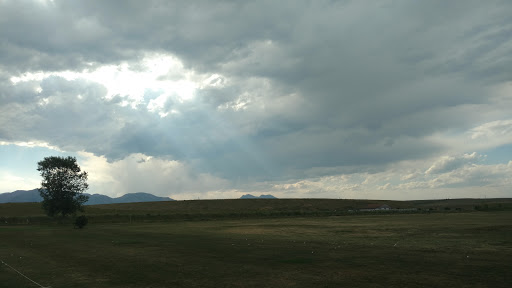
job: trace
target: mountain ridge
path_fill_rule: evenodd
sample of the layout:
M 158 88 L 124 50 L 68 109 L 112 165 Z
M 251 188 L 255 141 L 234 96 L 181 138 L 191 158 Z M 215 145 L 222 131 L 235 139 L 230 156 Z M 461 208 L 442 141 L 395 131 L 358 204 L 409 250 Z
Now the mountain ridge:
M 143 192 L 138 192 L 134 193 L 130 193 L 117 197 L 113 198 L 102 194 L 91 194 L 85 193 L 83 194 L 89 196 L 89 200 L 83 205 L 111 204 L 120 203 L 148 202 L 165 201 L 174 201 L 174 199 L 167 197 L 162 197 L 156 196 L 152 194 Z M 17 190 L 13 192 L 0 193 L 0 203 L 13 203 L 36 202 L 41 202 L 42 198 L 39 194 L 38 188 L 31 190 Z
M 242 196 L 241 195 L 240 199 L 277 199 L 276 197 L 270 194 L 263 194 L 259 196 L 255 196 L 251 194 L 246 194 Z
M 89 196 L 89 200 L 83 205 L 115 204 L 120 203 L 150 202 L 163 201 L 176 201 L 169 197 L 164 197 L 156 196 L 150 193 L 140 192 L 136 192 L 134 193 L 128 193 L 121 196 L 113 198 L 102 194 L 91 194 L 85 193 L 83 194 Z M 0 193 L 0 203 L 16 203 L 37 202 L 41 202 L 42 199 L 37 188 L 32 190 L 17 190 L 13 192 L 8 192 Z M 245 194 L 238 199 L 276 199 L 278 198 L 270 194 L 263 194 L 259 196 L 255 196 L 251 194 Z

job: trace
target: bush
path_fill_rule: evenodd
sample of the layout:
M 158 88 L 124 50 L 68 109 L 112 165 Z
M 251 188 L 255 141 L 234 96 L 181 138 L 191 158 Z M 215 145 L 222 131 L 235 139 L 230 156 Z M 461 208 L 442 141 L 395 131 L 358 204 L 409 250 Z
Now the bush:
M 88 222 L 88 218 L 86 216 L 82 215 L 80 216 L 78 216 L 75 220 L 75 228 L 81 229 L 86 226 Z

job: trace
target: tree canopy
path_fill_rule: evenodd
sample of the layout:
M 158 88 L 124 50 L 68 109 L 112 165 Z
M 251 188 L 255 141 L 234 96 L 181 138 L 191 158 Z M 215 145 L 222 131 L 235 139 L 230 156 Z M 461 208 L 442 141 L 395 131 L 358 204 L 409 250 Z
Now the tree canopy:
M 64 157 L 52 156 L 46 157 L 42 161 L 38 162 L 38 170 L 43 179 L 41 183 L 41 188 L 38 189 L 40 194 L 43 199 L 42 204 L 43 208 L 48 215 L 53 217 L 59 215 L 65 216 L 76 213 L 76 211 L 83 211 L 83 204 L 90 198 L 82 193 L 88 188 L 87 180 L 88 172 L 82 171 L 77 163 L 75 157 Z

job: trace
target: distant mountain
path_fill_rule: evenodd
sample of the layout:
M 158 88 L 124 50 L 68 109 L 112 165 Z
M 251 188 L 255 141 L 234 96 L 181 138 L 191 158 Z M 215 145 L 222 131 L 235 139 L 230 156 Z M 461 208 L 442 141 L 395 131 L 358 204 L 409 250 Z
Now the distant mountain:
M 240 199 L 278 199 L 274 196 L 269 194 L 267 195 L 261 195 L 258 197 L 251 194 L 246 194 L 242 196 L 241 195 Z
M 100 194 L 93 194 L 91 195 L 87 195 L 89 196 L 89 200 L 85 203 L 85 205 L 89 205 L 106 204 L 110 204 L 114 203 L 112 198 L 108 196 Z
M 29 191 L 22 190 L 18 190 L 13 192 L 5 193 L 0 194 L 0 203 L 7 203 L 28 202 L 41 202 L 42 200 L 41 196 L 39 195 L 39 191 L 36 189 L 32 190 L 27 190 Z
M 172 201 L 174 200 L 168 197 L 160 197 L 147 193 L 139 192 L 137 193 L 129 193 L 117 198 L 114 198 L 115 203 L 122 203 L 143 202 L 147 202 L 166 201 Z
M 89 201 L 84 204 L 87 205 L 108 204 L 121 203 L 144 202 L 169 201 L 175 201 L 168 197 L 160 197 L 147 193 L 139 192 L 137 193 L 132 193 L 126 194 L 120 197 L 114 198 L 105 195 L 99 194 L 92 194 L 83 193 L 89 197 Z M 32 190 L 18 190 L 13 192 L 0 194 L 0 203 L 8 203 L 31 202 L 41 202 L 42 200 L 37 189 Z

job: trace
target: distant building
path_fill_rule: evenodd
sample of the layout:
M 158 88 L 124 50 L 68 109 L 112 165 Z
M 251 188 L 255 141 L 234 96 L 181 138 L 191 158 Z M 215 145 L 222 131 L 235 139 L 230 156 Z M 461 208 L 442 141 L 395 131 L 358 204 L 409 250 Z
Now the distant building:
M 392 208 L 388 205 L 384 204 L 368 204 L 366 208 L 360 209 L 360 211 L 378 211 L 385 210 L 389 210 Z

